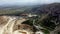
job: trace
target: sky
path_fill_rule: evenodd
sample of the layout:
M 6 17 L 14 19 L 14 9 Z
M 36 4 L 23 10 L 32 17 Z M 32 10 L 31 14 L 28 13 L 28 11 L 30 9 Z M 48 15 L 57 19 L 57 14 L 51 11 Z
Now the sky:
M 47 4 L 51 3 L 60 2 L 60 0 L 0 0 L 0 5 L 10 4 L 14 5 L 12 4 L 21 4 L 19 5 L 24 4 Z

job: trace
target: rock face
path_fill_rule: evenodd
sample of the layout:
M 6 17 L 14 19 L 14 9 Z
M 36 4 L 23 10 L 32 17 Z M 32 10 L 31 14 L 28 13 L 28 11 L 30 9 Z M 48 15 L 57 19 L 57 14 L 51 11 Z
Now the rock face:
M 27 20 L 27 19 L 22 18 L 14 16 L 0 16 L 0 34 L 33 34 L 33 30 L 32 32 L 33 29 L 34 28 L 26 24 L 20 24 L 23 22 Z

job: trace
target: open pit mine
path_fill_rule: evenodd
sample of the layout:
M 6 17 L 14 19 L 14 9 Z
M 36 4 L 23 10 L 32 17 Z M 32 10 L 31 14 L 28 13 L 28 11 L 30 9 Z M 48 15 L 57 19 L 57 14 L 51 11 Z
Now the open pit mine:
M 20 24 L 23 22 L 27 20 L 29 19 L 27 19 L 22 17 L 10 16 L 0 16 L 0 34 L 34 34 L 32 30 L 33 30 L 33 27 L 30 26 L 26 24 Z

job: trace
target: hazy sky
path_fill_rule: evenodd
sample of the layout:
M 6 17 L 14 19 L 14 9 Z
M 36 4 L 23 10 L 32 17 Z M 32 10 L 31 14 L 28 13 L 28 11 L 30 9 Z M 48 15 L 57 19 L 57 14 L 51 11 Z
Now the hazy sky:
M 9 4 L 45 4 L 49 3 L 60 2 L 60 0 L 0 0 L 0 5 Z

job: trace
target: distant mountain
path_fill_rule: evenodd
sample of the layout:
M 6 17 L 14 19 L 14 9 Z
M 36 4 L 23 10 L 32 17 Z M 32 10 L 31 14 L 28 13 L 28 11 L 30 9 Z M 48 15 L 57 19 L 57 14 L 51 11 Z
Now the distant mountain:
M 49 4 L 37 6 L 32 8 L 32 9 L 26 11 L 33 13 L 39 13 L 37 14 L 44 13 L 48 13 L 50 10 L 53 14 L 53 12 L 60 13 L 60 3 L 52 3 L 54 4 Z

